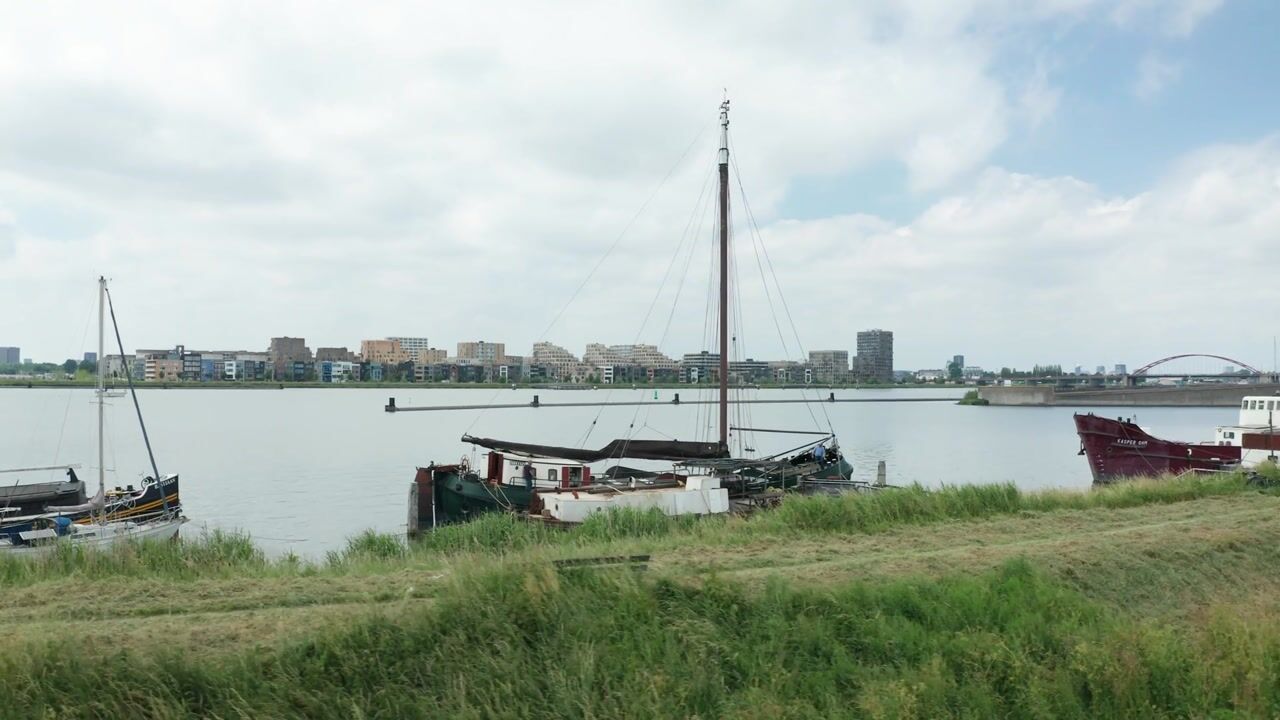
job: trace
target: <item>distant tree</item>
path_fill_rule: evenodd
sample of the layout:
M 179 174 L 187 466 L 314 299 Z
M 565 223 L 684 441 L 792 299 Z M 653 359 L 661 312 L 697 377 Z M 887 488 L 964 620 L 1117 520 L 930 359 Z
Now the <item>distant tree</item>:
M 79 363 L 73 359 L 67 359 L 62 365 L 64 372 L 69 375 L 74 374 L 77 368 Z
M 78 365 L 78 370 L 91 374 L 96 373 L 97 371 L 97 364 L 95 361 L 83 360 Z
M 947 363 L 947 373 L 950 380 L 958 382 L 962 379 L 963 373 L 963 367 L 957 362 L 953 360 Z

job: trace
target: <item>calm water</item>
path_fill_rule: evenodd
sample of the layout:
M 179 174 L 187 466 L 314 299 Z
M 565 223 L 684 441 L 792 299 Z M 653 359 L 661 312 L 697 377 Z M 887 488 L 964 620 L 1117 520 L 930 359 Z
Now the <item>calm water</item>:
M 346 538 L 367 528 L 391 532 L 404 531 L 408 488 L 416 466 L 456 459 L 473 451 L 458 441 L 465 430 L 477 435 L 576 446 L 598 446 L 636 427 L 636 437 L 698 439 L 707 433 L 708 407 L 557 408 L 386 414 L 381 408 L 392 393 L 400 406 L 530 401 L 532 390 L 443 389 L 143 390 L 139 393 L 160 471 L 181 473 L 184 510 L 193 521 L 184 532 L 198 532 L 202 527 L 246 530 L 271 552 L 291 551 L 314 557 L 341 546 Z M 948 403 L 842 403 L 818 405 L 755 405 L 734 424 L 762 428 L 811 428 L 831 422 L 860 479 L 873 479 L 877 460 L 886 460 L 890 482 L 929 485 L 1012 481 L 1025 488 L 1089 486 L 1090 478 L 1071 423 L 1072 408 L 1025 408 L 963 407 Z M 95 424 L 92 392 L 84 389 L 0 389 L 0 469 L 77 462 L 86 481 L 95 477 Z M 112 399 L 107 410 L 107 462 L 109 484 L 136 483 L 148 469 L 145 452 L 128 397 Z M 1235 408 L 1102 408 L 1100 415 L 1137 415 L 1138 422 L 1160 436 L 1195 441 L 1210 439 L 1215 425 L 1235 422 Z M 652 399 L 654 391 L 537 391 L 543 402 Z M 839 397 L 913 397 L 961 395 L 955 390 L 836 391 Z M 805 440 L 797 435 L 759 434 L 750 443 L 760 452 L 779 452 Z M 799 397 L 799 391 L 759 390 L 759 398 Z M 23 475 L 23 483 L 57 478 L 56 472 Z M 658 390 L 659 399 L 669 400 L 675 390 Z M 694 392 L 681 391 L 683 400 L 695 399 Z

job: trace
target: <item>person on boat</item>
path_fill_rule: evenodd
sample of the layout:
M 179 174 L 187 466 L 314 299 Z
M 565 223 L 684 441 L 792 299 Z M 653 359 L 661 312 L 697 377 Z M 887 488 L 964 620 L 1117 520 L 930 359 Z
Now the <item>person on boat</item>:
M 813 455 L 815 460 L 820 467 L 824 464 L 826 451 L 823 443 L 819 443 L 813 450 Z
M 530 462 L 526 462 L 523 468 L 523 478 L 526 490 L 532 491 L 534 484 L 534 468 Z

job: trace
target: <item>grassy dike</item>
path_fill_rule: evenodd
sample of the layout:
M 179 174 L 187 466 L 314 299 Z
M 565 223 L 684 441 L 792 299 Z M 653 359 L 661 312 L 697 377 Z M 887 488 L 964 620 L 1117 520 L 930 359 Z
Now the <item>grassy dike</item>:
M 321 563 L 267 559 L 246 539 L 225 535 L 104 555 L 67 552 L 39 561 L 0 560 L 0 715 L 6 717 L 950 717 L 1271 717 L 1280 712 L 1280 494 L 1228 476 L 1138 483 L 1087 493 L 1024 493 L 1006 485 L 925 491 L 913 488 L 864 496 L 789 499 L 779 510 L 750 517 L 694 521 L 642 514 L 599 517 L 572 532 L 552 531 L 499 516 L 442 530 L 410 548 L 389 536 L 365 534 Z M 652 553 L 649 571 L 555 571 L 553 558 Z

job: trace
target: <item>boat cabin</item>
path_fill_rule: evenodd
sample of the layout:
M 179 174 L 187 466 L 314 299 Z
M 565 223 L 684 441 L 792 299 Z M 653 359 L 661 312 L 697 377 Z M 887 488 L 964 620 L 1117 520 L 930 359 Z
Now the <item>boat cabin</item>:
M 1280 460 L 1280 439 L 1277 435 L 1276 423 L 1280 420 L 1280 396 L 1248 396 L 1242 399 L 1237 424 L 1218 427 L 1215 434 L 1215 445 L 1242 447 L 1241 465 L 1246 468 L 1254 467 L 1263 462 Z
M 486 468 L 483 477 L 488 483 L 522 487 L 526 485 L 525 477 L 526 467 L 531 469 L 533 476 L 533 486 L 538 489 L 551 488 L 567 489 L 592 486 L 593 478 L 590 466 L 580 462 L 560 459 L 508 454 L 492 451 L 486 454 Z

